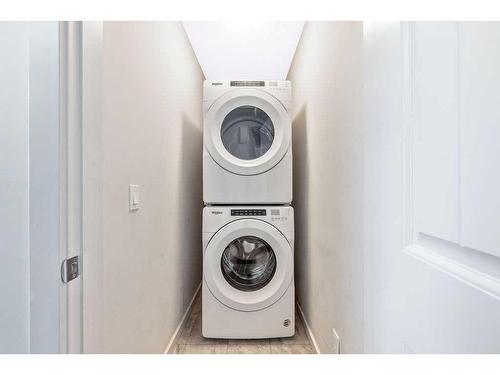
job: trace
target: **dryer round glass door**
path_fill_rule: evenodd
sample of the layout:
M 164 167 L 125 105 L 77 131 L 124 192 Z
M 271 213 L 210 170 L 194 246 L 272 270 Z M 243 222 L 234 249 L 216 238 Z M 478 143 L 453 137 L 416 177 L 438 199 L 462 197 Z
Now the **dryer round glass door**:
M 251 291 L 258 290 L 266 286 L 272 278 L 276 269 L 276 257 L 270 245 L 262 239 L 254 236 L 243 236 L 232 241 L 225 249 L 222 255 L 221 264 L 222 273 L 228 283 L 235 288 L 242 291 Z
M 203 258 L 203 269 L 204 279 L 210 291 L 216 299 L 230 308 L 241 311 L 254 311 L 267 308 L 280 299 L 289 287 L 293 279 L 293 251 L 288 241 L 278 229 L 270 224 L 257 219 L 240 219 L 226 225 L 213 235 L 205 250 Z
M 261 90 L 251 89 L 238 89 L 229 92 L 217 99 L 207 112 L 205 116 L 204 127 L 204 143 L 207 150 L 216 163 L 229 172 L 242 175 L 254 175 L 266 172 L 279 163 L 289 149 L 291 141 L 291 119 L 282 103 L 273 96 Z
M 274 127 L 271 119 L 262 109 L 252 106 L 241 106 L 230 111 L 222 122 L 221 131 L 221 137 L 223 144 L 227 151 L 237 158 L 245 160 L 250 160 L 258 158 L 264 155 L 270 148 L 273 142 L 274 136 Z

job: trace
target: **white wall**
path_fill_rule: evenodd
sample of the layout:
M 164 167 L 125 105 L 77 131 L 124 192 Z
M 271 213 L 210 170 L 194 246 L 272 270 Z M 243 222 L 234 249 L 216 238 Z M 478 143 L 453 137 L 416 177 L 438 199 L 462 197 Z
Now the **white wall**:
M 403 48 L 400 22 L 387 22 L 383 23 L 363 23 L 363 108 L 363 140 L 365 156 L 364 165 L 365 181 L 364 185 L 363 234 L 365 240 L 364 263 L 365 287 L 365 309 L 364 313 L 365 327 L 365 352 L 388 352 L 397 353 L 402 351 L 400 324 L 403 317 L 401 305 L 411 295 L 404 293 L 403 281 L 399 277 L 402 272 L 401 262 L 403 243 L 403 165 L 403 141 L 405 136 L 403 118 L 403 82 L 405 77 L 403 73 Z
M 294 205 L 296 209 L 296 282 L 298 299 L 317 339 L 321 352 L 335 352 L 332 328 L 341 336 L 342 352 L 349 353 L 363 351 L 363 192 L 363 154 L 361 104 L 362 45 L 363 31 L 362 22 L 307 22 L 297 49 L 288 77 L 292 81 L 294 100 L 293 140 L 294 156 Z
M 264 21 L 235 19 L 234 21 L 219 22 L 209 21 L 184 21 L 183 23 L 199 62 L 207 79 L 285 79 L 301 34 L 304 22 L 300 21 L 288 22 Z
M 82 167 L 82 235 L 83 253 L 82 266 L 88 276 L 83 278 L 82 318 L 83 322 L 83 353 L 102 352 L 102 326 L 105 322 L 102 318 L 102 310 L 103 250 L 102 246 L 103 236 L 103 214 L 102 205 L 103 199 L 102 188 L 104 183 L 102 171 L 103 118 L 102 114 L 103 102 L 102 61 L 103 39 L 103 22 L 95 21 L 84 21 L 82 25 Z
M 495 89 L 500 75 L 500 57 L 495 46 L 500 30 L 500 23 L 383 22 L 358 24 L 333 22 L 329 23 L 307 23 L 289 75 L 295 88 L 294 154 L 296 171 L 297 277 L 298 297 L 323 352 L 331 349 L 330 332 L 333 327 L 340 333 L 342 352 L 437 353 L 498 353 L 500 349 L 500 269 L 498 229 L 499 216 L 497 167 L 499 161 L 498 108 Z M 364 64 L 360 73 L 359 60 Z
M 29 353 L 29 297 L 30 272 L 29 261 L 29 75 L 29 31 L 27 22 L 0 22 L 0 29 L 0 119 L 0 190 L 3 204 L 0 210 L 0 353 Z
M 103 26 L 102 65 L 103 104 L 102 111 L 102 141 L 94 144 L 102 149 L 102 211 L 102 251 L 100 267 L 86 272 L 101 272 L 102 287 L 94 299 L 86 295 L 86 303 L 97 304 L 102 321 L 85 327 L 84 336 L 100 337 L 100 347 L 86 345 L 86 351 L 125 353 L 159 353 L 164 351 L 201 279 L 201 212 L 202 208 L 201 175 L 202 122 L 201 113 L 203 75 L 181 23 L 177 22 L 105 22 Z M 129 184 L 140 184 L 140 210 L 128 212 Z M 88 330 L 102 329 L 98 334 Z

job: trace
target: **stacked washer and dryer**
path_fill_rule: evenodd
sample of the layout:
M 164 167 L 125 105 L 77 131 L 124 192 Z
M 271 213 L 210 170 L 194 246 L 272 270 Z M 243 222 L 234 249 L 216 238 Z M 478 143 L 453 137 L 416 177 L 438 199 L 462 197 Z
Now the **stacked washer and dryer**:
M 203 273 L 202 296 L 202 333 L 204 337 L 243 339 L 283 337 L 293 336 L 295 332 L 294 273 L 294 212 L 291 206 L 292 196 L 291 85 L 290 81 L 205 81 L 203 109 L 204 116 L 203 183 L 203 195 L 205 206 L 203 212 Z

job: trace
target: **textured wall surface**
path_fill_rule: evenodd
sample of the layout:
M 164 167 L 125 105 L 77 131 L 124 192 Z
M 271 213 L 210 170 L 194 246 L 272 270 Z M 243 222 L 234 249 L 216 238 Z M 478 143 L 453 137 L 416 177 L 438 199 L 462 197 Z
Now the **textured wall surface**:
M 164 351 L 201 279 L 201 230 L 202 190 L 201 170 L 202 126 L 201 112 L 203 75 L 181 23 L 177 22 L 105 22 L 103 26 L 103 104 L 102 157 L 103 161 L 102 300 L 102 346 L 100 352 L 159 353 Z M 140 184 L 140 210 L 128 212 L 129 184 Z
M 342 352 L 361 352 L 363 348 L 363 275 L 362 211 L 363 199 L 363 153 L 361 107 L 362 42 L 363 30 L 361 22 L 307 22 L 297 49 L 288 77 L 292 81 L 294 100 L 293 140 L 294 160 L 294 203 L 296 210 L 296 281 L 298 299 L 315 334 L 321 352 L 331 352 L 335 350 L 332 329 L 337 331 L 342 341 Z

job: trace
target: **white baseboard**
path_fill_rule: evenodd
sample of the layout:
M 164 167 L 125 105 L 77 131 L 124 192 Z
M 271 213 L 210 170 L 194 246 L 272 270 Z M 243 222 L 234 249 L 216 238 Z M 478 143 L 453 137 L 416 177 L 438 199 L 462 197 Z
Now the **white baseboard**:
M 164 354 L 170 354 L 174 351 L 177 342 L 180 336 L 190 314 L 195 300 L 199 292 L 201 287 L 201 282 L 196 289 L 194 294 L 189 304 L 178 325 L 175 331 L 164 352 Z
M 302 319 L 304 323 L 306 329 L 306 333 L 314 349 L 317 354 L 321 354 L 313 333 L 311 328 L 300 305 L 297 302 L 297 306 Z

